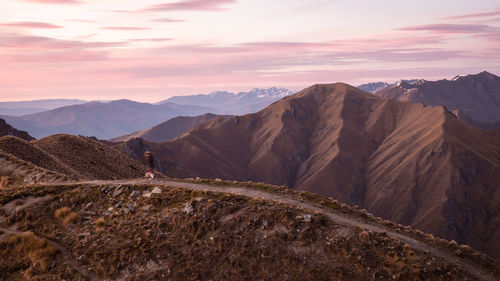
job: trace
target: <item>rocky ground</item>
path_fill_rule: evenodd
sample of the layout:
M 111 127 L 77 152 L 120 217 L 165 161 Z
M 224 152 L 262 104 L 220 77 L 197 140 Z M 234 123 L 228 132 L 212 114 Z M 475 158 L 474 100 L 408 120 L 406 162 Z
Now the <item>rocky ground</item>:
M 280 201 L 269 191 L 245 188 L 237 190 L 209 185 L 167 182 L 136 181 L 112 181 L 12 187 L 0 189 L 0 230 L 4 233 L 0 237 L 0 271 L 3 280 L 263 280 L 496 280 L 495 267 L 460 266 L 456 261 L 464 259 L 434 254 L 437 250 L 431 246 L 429 251 L 424 247 L 395 238 L 392 231 L 375 231 L 379 226 L 358 225 L 346 223 L 346 219 L 356 222 L 361 216 L 354 214 L 347 216 L 340 211 L 345 207 L 332 200 L 305 193 L 294 199 Z M 330 211 L 309 205 L 313 201 L 329 207 Z

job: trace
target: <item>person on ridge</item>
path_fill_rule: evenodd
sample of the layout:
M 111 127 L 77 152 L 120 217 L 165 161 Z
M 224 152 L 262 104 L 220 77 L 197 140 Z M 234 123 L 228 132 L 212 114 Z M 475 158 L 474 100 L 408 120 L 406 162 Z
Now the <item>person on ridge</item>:
M 154 171 L 153 173 L 154 165 L 154 161 L 155 161 L 153 156 L 150 151 L 146 151 L 144 154 L 144 155 L 148 169 L 145 175 L 145 177 L 150 177 L 152 180 L 154 177 Z

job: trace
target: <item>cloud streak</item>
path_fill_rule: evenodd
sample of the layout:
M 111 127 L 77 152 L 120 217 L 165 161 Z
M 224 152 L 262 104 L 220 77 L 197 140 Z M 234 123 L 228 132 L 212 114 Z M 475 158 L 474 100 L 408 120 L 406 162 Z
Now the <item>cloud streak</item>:
M 442 18 L 445 19 L 451 20 L 460 19 L 481 18 L 487 17 L 491 17 L 500 16 L 500 8 L 497 8 L 495 11 L 479 13 L 475 13 L 465 14 L 454 16 Z
M 21 1 L 34 3 L 45 4 L 83 4 L 83 2 L 82 1 L 72 0 L 19 0 Z
M 26 35 L 18 34 L 0 34 L 0 47 L 7 48 L 23 49 L 42 50 L 65 49 L 76 49 L 74 48 L 87 49 L 106 48 L 122 46 L 128 43 L 124 42 L 90 42 L 74 40 L 64 40 L 41 36 Z
M 179 19 L 165 18 L 156 18 L 158 19 L 154 19 L 151 21 L 155 22 L 170 23 L 185 22 L 186 20 Z
M 57 29 L 62 28 L 64 27 L 48 23 L 41 22 L 23 21 L 21 22 L 15 22 L 1 23 L 0 26 L 12 27 L 19 28 L 27 28 L 32 29 L 30 28 L 37 29 Z
M 411 26 L 400 28 L 397 30 L 406 31 L 427 31 L 444 34 L 448 33 L 475 33 L 494 32 L 498 32 L 498 29 L 488 25 L 478 24 L 454 24 L 442 23 L 440 24 L 431 24 L 423 25 Z
M 184 11 L 188 10 L 195 11 L 213 11 L 224 10 L 226 5 L 235 3 L 237 0 L 182 0 L 184 1 L 179 1 L 161 4 L 153 5 L 143 10 L 144 11 L 152 12 L 159 11 Z
M 100 29 L 107 30 L 114 30 L 121 31 L 119 30 L 126 31 L 135 31 L 148 30 L 151 28 L 144 27 L 140 27 L 122 26 L 112 26 L 108 27 L 103 27 Z

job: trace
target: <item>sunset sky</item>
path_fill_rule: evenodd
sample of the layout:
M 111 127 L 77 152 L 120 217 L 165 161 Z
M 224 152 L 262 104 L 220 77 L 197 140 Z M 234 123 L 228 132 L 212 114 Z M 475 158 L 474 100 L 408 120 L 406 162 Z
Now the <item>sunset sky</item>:
M 157 101 L 176 95 L 206 93 L 217 90 L 237 91 L 276 86 L 298 90 L 315 83 L 346 82 L 354 85 L 375 81 L 394 81 L 402 78 L 449 79 L 458 74 L 471 74 L 485 70 L 500 75 L 500 5 L 498 1 L 426 0 L 417 1 L 302 0 L 100 0 L 2 0 L 0 11 L 0 101 L 26 100 L 51 98 L 112 99 L 126 98 L 138 101 Z

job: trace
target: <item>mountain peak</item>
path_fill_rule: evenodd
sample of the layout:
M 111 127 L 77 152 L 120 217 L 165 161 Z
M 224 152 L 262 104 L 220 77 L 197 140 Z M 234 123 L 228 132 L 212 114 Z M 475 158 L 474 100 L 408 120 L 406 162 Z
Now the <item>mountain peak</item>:
M 500 77 L 485 71 L 465 76 L 459 75 L 450 80 L 429 81 L 421 80 L 408 84 L 404 80 L 392 87 L 374 93 L 381 97 L 406 101 L 423 103 L 425 105 L 442 105 L 451 110 L 458 110 L 465 113 L 475 121 L 482 123 L 496 122 L 500 120 Z

